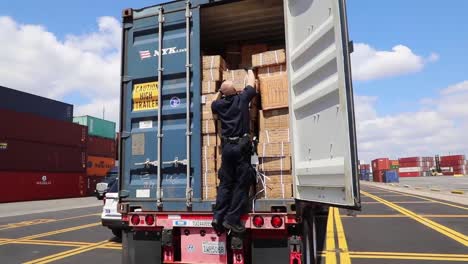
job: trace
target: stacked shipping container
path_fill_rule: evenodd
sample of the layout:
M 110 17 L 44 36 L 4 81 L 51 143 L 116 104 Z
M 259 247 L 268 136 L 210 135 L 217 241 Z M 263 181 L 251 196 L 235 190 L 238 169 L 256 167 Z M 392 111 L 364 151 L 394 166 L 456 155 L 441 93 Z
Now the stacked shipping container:
M 69 122 L 72 115 L 72 106 L 44 98 L 8 89 L 0 88 L 0 141 L 0 175 L 4 188 L 0 195 L 0 202 L 9 202 L 39 199 L 47 199 L 84 196 L 85 188 L 85 177 L 87 132 L 85 127 Z M 31 112 L 38 112 L 37 116 Z
M 380 158 L 372 161 L 373 177 L 373 181 L 376 182 L 387 182 L 385 183 L 394 182 L 399 182 L 399 176 L 398 172 L 395 168 L 400 165 L 396 162 L 398 161 L 390 160 L 387 158 Z
M 452 175 L 467 175 L 468 169 L 468 163 L 465 157 L 465 155 L 451 155 L 449 156 L 441 156 L 440 159 L 440 166 L 442 170 L 443 175 L 451 176 Z
M 399 168 L 398 170 L 400 177 L 414 177 L 427 176 L 431 176 L 431 168 L 433 168 L 435 164 L 433 157 L 406 157 L 399 159 Z
M 87 178 L 86 183 L 86 195 L 93 195 L 97 183 L 101 181 L 106 174 L 110 170 L 115 166 L 116 148 L 115 140 L 116 136 L 115 129 L 115 123 L 113 122 L 89 116 L 82 116 L 78 117 L 74 117 L 72 121 L 86 127 L 88 134 L 88 140 L 86 146 L 87 161 L 86 166 L 86 174 Z

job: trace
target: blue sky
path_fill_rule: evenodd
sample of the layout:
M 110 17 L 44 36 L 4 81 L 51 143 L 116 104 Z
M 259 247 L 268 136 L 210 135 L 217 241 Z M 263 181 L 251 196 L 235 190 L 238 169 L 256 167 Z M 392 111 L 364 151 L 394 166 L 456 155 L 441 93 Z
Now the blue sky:
M 418 106 L 414 102 L 425 96 L 435 96 L 438 90 L 460 81 L 466 79 L 468 54 L 466 50 L 468 46 L 468 21 L 465 16 L 468 9 L 468 1 L 458 0 L 450 1 L 450 4 L 443 5 L 441 1 L 406 1 L 402 0 L 378 1 L 348 0 L 348 18 L 351 38 L 356 42 L 365 42 L 380 50 L 390 50 L 394 45 L 402 44 L 411 48 L 414 53 L 427 57 L 431 52 L 439 53 L 440 59 L 435 63 L 431 63 L 421 72 L 393 78 L 363 82 L 355 82 L 354 88 L 358 94 L 373 95 L 379 96 L 378 112 L 382 114 L 400 112 L 404 110 L 415 110 Z
M 465 104 L 468 100 L 468 51 L 468 20 L 466 16 L 468 1 L 452 0 L 444 6 L 441 1 L 365 0 L 347 0 L 350 35 L 355 44 L 355 52 L 352 56 L 354 84 L 358 122 L 358 135 L 360 155 L 366 160 L 378 156 L 434 154 L 433 150 L 441 153 L 468 152 L 468 147 L 460 142 L 468 142 L 468 108 Z M 118 109 L 118 86 L 119 56 L 116 51 L 119 47 L 121 11 L 126 7 L 138 8 L 157 4 L 161 1 L 141 0 L 90 0 L 70 1 L 48 0 L 37 1 L 29 0 L 0 1 L 0 40 L 4 45 L 0 53 L 0 79 L 3 85 L 56 98 L 75 104 L 75 113 L 100 115 L 103 105 L 108 109 Z M 24 34 L 23 25 L 42 25 L 42 29 L 35 29 L 33 34 Z M 10 54 L 22 54 L 25 49 L 36 56 L 18 58 Z M 109 118 L 118 120 L 118 112 L 114 111 Z M 426 97 L 429 104 L 424 105 L 419 101 Z M 80 61 L 90 52 L 89 61 Z M 67 93 L 60 93 L 61 88 L 69 88 Z M 101 48 L 109 49 L 115 52 L 103 52 Z M 45 88 L 33 87 L 37 82 Z M 41 67 L 48 58 L 48 67 Z M 31 75 L 40 77 L 30 79 Z M 10 65 L 16 65 L 14 71 Z M 58 51 L 66 50 L 69 54 Z M 64 74 L 63 78 L 55 77 Z

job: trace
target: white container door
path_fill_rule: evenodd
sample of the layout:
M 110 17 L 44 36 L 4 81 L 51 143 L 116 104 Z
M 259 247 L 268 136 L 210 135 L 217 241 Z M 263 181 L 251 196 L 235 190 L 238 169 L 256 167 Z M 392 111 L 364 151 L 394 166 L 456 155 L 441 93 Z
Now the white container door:
M 359 187 L 357 167 L 357 153 L 352 85 L 350 65 L 348 31 L 346 17 L 346 6 L 344 0 L 285 0 L 286 40 L 290 89 L 290 102 L 291 130 L 293 149 L 293 174 L 295 178 L 295 199 L 353 208 L 360 207 Z

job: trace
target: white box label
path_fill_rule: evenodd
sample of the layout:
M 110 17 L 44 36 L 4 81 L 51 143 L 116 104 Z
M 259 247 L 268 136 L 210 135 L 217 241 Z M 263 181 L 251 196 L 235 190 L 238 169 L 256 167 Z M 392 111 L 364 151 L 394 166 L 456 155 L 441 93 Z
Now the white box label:
M 136 197 L 139 198 L 150 198 L 150 189 L 137 189 L 136 192 Z
M 139 124 L 139 128 L 142 129 L 148 129 L 153 127 L 153 122 L 150 120 L 146 120 L 148 121 L 140 121 Z

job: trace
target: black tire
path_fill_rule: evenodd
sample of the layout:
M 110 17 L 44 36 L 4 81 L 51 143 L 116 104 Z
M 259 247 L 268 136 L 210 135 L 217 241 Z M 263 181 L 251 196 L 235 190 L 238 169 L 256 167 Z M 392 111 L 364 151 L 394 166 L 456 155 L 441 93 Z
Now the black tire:
M 120 239 L 122 239 L 122 229 L 111 229 L 112 232 L 114 236 Z
M 316 264 L 317 262 L 316 236 L 315 227 L 316 229 L 315 220 L 315 216 L 309 214 L 305 214 L 303 219 L 302 228 L 302 263 L 307 264 Z

